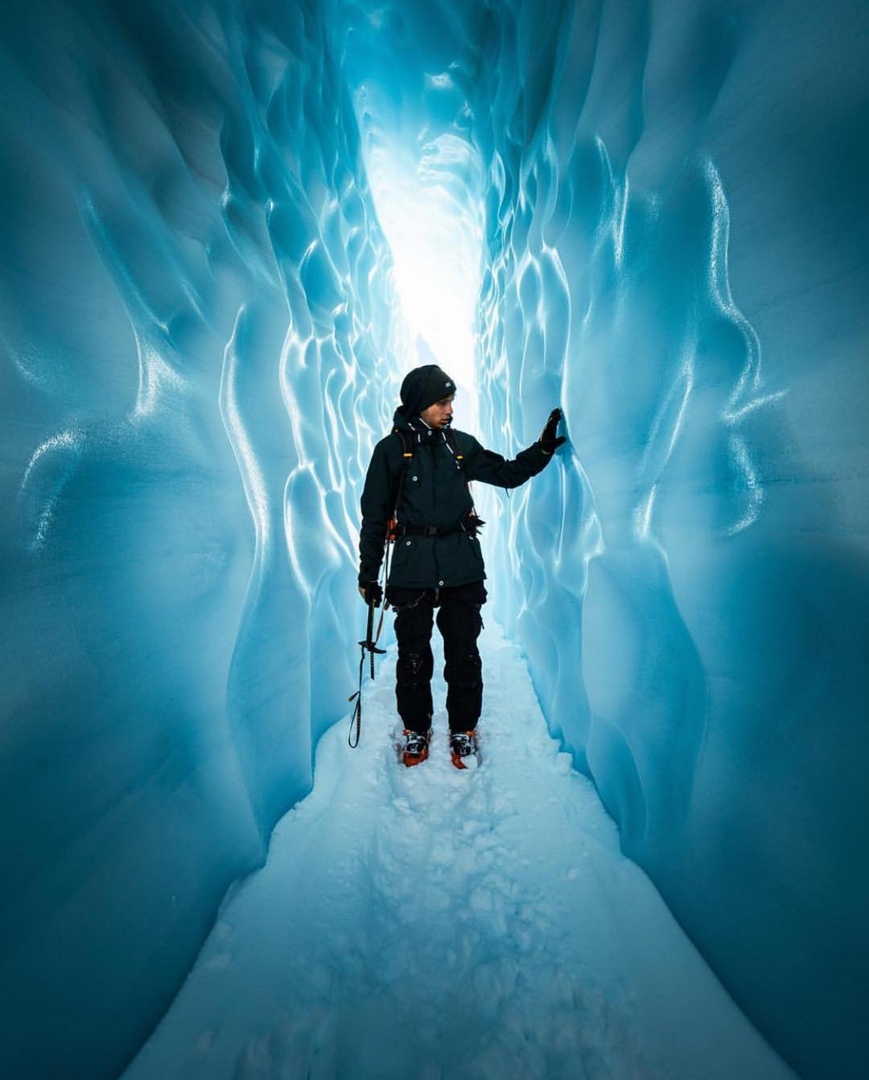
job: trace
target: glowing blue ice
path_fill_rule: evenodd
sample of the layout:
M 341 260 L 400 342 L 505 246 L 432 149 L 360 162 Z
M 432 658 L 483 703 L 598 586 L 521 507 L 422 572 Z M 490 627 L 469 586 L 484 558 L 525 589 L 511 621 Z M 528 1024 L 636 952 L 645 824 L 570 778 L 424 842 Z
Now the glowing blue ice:
M 346 709 L 359 630 L 354 568 L 359 489 L 373 441 L 386 431 L 402 373 L 431 347 L 446 368 L 470 382 L 469 345 L 478 334 L 476 383 L 459 399 L 459 421 L 508 454 L 536 437 L 551 406 L 561 402 L 571 443 L 532 485 L 483 507 L 494 611 L 525 648 L 546 718 L 618 820 L 624 850 L 640 863 L 746 1014 L 803 1076 L 857 1076 L 864 1009 L 869 674 L 866 461 L 867 131 L 866 4 L 761 1 L 746 8 L 710 0 L 681 3 L 283 1 L 43 0 L 2 14 L 0 409 L 3 423 L 1 792 L 4 863 L 0 1071 L 27 1078 L 117 1075 L 177 990 L 230 882 L 262 862 L 274 821 L 310 787 L 315 742 Z M 433 318 L 418 273 L 449 278 Z M 420 193 L 418 266 L 407 217 Z

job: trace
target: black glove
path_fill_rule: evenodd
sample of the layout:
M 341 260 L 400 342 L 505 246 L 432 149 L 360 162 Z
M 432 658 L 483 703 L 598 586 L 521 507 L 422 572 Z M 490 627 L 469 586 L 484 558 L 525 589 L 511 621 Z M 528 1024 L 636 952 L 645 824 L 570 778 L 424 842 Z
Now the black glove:
M 557 427 L 562 418 L 561 409 L 557 408 L 551 412 L 542 432 L 539 442 L 542 449 L 546 454 L 551 454 L 566 441 L 566 436 L 560 436 L 556 437 Z
M 382 587 L 378 581 L 373 581 L 358 585 L 360 594 L 367 604 L 373 604 L 374 607 L 379 607 L 383 599 L 383 591 Z

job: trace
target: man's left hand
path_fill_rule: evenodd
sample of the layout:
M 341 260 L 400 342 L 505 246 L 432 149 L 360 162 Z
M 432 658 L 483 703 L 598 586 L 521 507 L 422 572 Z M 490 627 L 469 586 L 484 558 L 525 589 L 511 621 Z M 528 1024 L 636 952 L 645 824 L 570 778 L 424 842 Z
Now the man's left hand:
M 545 425 L 539 441 L 542 450 L 547 454 L 551 454 L 566 441 L 566 436 L 556 436 L 558 425 L 562 418 L 562 414 L 560 408 L 555 408 L 551 413 Z

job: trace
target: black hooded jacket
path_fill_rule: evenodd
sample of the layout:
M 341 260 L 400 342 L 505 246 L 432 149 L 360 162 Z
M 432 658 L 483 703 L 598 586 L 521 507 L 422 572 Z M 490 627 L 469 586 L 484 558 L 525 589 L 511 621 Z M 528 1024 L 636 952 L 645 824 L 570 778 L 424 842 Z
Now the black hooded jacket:
M 412 441 L 413 455 L 401 481 L 396 517 L 399 524 L 412 527 L 410 533 L 395 540 L 388 585 L 422 589 L 457 586 L 483 580 L 486 576 L 479 541 L 457 526 L 466 519 L 474 504 L 467 483 L 476 480 L 505 488 L 517 487 L 541 471 L 551 459 L 536 442 L 511 461 L 483 447 L 472 435 L 459 431 L 451 432 L 455 453 L 444 431 L 429 428 L 419 417 L 407 420 L 401 408 L 394 413 L 395 430 L 375 446 L 361 499 L 362 519 L 360 538 L 360 584 L 377 580 L 384 555 L 386 533 L 402 473 L 404 445 L 398 430 Z M 412 529 L 421 526 L 433 526 L 449 531 L 435 537 L 415 534 Z

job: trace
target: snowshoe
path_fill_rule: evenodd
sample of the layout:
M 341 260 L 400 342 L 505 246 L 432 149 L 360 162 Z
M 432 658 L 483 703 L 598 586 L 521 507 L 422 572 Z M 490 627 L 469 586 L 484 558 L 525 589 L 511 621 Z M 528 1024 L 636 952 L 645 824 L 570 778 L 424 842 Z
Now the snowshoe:
M 403 743 L 401 747 L 401 759 L 404 765 L 408 767 L 418 765 L 427 759 L 429 755 L 429 749 L 430 731 L 423 733 L 405 729 L 403 733 Z
M 465 732 L 450 732 L 450 746 L 451 760 L 454 767 L 461 770 L 476 768 L 479 762 L 477 737 L 475 730 Z

